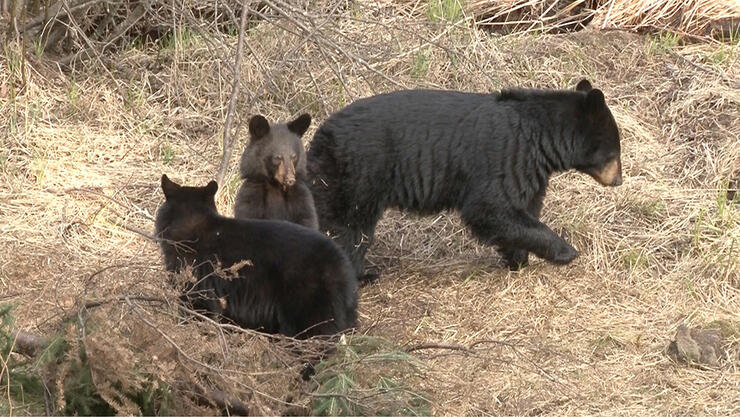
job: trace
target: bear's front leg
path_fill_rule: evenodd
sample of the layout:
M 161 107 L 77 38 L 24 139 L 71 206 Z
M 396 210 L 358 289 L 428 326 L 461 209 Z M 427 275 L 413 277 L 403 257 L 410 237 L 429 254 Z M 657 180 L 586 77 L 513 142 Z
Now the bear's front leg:
M 577 250 L 570 245 L 561 237 L 540 221 L 525 211 L 519 210 L 510 210 L 502 216 L 505 233 L 500 237 L 503 241 L 510 242 L 513 247 L 527 250 L 544 259 L 557 264 L 565 264 L 569 263 L 578 256 Z
M 505 252 L 504 256 L 511 256 L 511 261 L 518 263 L 524 257 L 521 251 L 529 251 L 542 258 L 557 264 L 566 264 L 572 261 L 578 254 L 576 250 L 548 227 L 530 214 L 523 210 L 511 208 L 502 208 L 483 202 L 478 202 L 466 206 L 462 213 L 463 219 L 477 237 L 483 242 L 501 247 Z M 509 259 L 505 258 L 508 266 L 509 266 Z
M 290 209 L 293 222 L 314 230 L 319 230 L 318 218 L 313 197 L 308 187 L 303 183 L 299 182 L 294 187 L 289 199 Z
M 262 185 L 245 182 L 240 187 L 236 194 L 234 206 L 234 217 L 240 219 L 262 219 L 266 217 L 265 202 L 264 191 Z
M 503 258 L 507 267 L 512 271 L 516 271 L 523 267 L 528 265 L 528 251 L 523 249 L 509 248 L 499 248 L 498 252 Z M 546 189 L 547 185 L 546 181 L 534 195 L 527 206 L 527 212 L 536 219 L 539 220 Z

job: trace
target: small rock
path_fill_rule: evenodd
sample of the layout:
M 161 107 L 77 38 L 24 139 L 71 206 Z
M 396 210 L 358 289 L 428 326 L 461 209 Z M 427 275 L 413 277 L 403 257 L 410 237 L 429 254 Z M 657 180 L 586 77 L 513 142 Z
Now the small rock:
M 672 340 L 666 349 L 667 355 L 676 361 L 691 364 L 699 364 L 707 366 L 715 367 L 719 365 L 719 359 L 722 355 L 722 336 L 719 329 L 711 329 L 689 328 L 683 324 L 678 327 L 674 342 Z

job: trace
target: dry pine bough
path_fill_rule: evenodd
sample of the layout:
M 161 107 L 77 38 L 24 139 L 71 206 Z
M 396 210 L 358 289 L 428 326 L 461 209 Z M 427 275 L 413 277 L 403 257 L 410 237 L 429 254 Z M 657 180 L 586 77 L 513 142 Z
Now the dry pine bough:
M 179 391 L 188 393 L 194 403 L 204 407 L 215 407 L 226 412 L 230 415 L 250 415 L 250 408 L 243 402 L 218 389 L 209 389 L 195 379 L 180 383 Z M 21 330 L 13 330 L 9 333 L 10 343 L 10 351 L 35 359 L 47 350 L 54 343 L 56 339 Z M 84 304 L 81 308 L 66 316 L 66 319 L 71 320 L 78 316 L 82 316 L 84 311 L 112 303 L 121 303 L 125 302 L 132 306 L 131 300 L 142 300 L 150 302 L 158 302 L 166 304 L 168 300 L 149 297 L 128 296 L 114 299 L 93 301 Z M 107 388 L 117 393 L 112 396 L 103 393 L 100 387 L 106 387 L 107 381 L 94 378 L 91 385 L 98 389 L 93 391 L 102 396 L 108 404 L 115 407 L 116 405 L 125 407 L 127 402 L 125 396 L 116 392 L 124 388 L 109 386 Z M 84 366 L 94 367 L 96 362 L 93 358 L 96 350 L 95 337 L 89 340 L 83 339 L 81 343 L 72 343 L 72 345 L 83 346 L 86 352 L 83 356 Z M 61 371 L 52 371 L 52 374 L 58 372 L 62 375 L 69 371 L 70 365 L 64 364 Z M 69 353 L 64 356 L 72 358 L 76 355 L 72 347 L 68 346 Z M 58 397 L 56 403 L 61 404 L 66 395 L 57 392 Z M 103 361 L 104 368 L 100 372 L 108 373 L 108 365 Z M 47 414 L 51 411 L 47 403 Z M 134 404 L 134 411 L 139 410 Z M 7 315 L 7 309 L 2 313 Z M 60 412 L 63 407 L 55 412 Z M 152 360 L 157 361 L 156 356 Z

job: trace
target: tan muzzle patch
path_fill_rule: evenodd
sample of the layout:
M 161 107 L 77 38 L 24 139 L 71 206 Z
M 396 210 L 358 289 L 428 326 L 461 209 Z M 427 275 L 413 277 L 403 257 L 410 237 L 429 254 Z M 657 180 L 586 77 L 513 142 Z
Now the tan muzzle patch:
M 622 184 L 621 162 L 619 158 L 615 158 L 605 164 L 601 170 L 595 171 L 592 175 L 599 183 L 605 186 L 618 186 Z
M 276 171 L 275 175 L 275 179 L 281 186 L 283 190 L 285 190 L 290 187 L 294 185 L 296 181 L 295 174 L 295 168 L 292 163 L 293 162 L 288 163 L 281 161 Z

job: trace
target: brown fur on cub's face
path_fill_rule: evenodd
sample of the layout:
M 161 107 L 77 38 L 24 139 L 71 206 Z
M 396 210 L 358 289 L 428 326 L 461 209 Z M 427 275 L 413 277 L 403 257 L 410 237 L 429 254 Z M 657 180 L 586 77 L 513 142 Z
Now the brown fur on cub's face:
M 272 125 L 262 116 L 253 116 L 249 123 L 251 139 L 241 158 L 240 171 L 243 182 L 238 190 L 234 206 L 235 218 L 284 220 L 317 230 L 318 222 L 312 195 L 305 183 L 307 175 L 306 156 L 301 140 L 311 121 L 309 114 L 304 114 L 286 123 L 277 123 Z
M 249 122 L 250 141 L 242 156 L 240 164 L 240 172 L 242 179 L 258 182 L 267 182 L 280 187 L 284 191 L 295 185 L 297 180 L 306 177 L 306 162 L 305 151 L 301 142 L 301 137 L 310 126 L 311 118 L 309 114 L 303 114 L 292 121 L 285 123 L 279 123 L 272 125 L 261 115 L 253 116 Z

